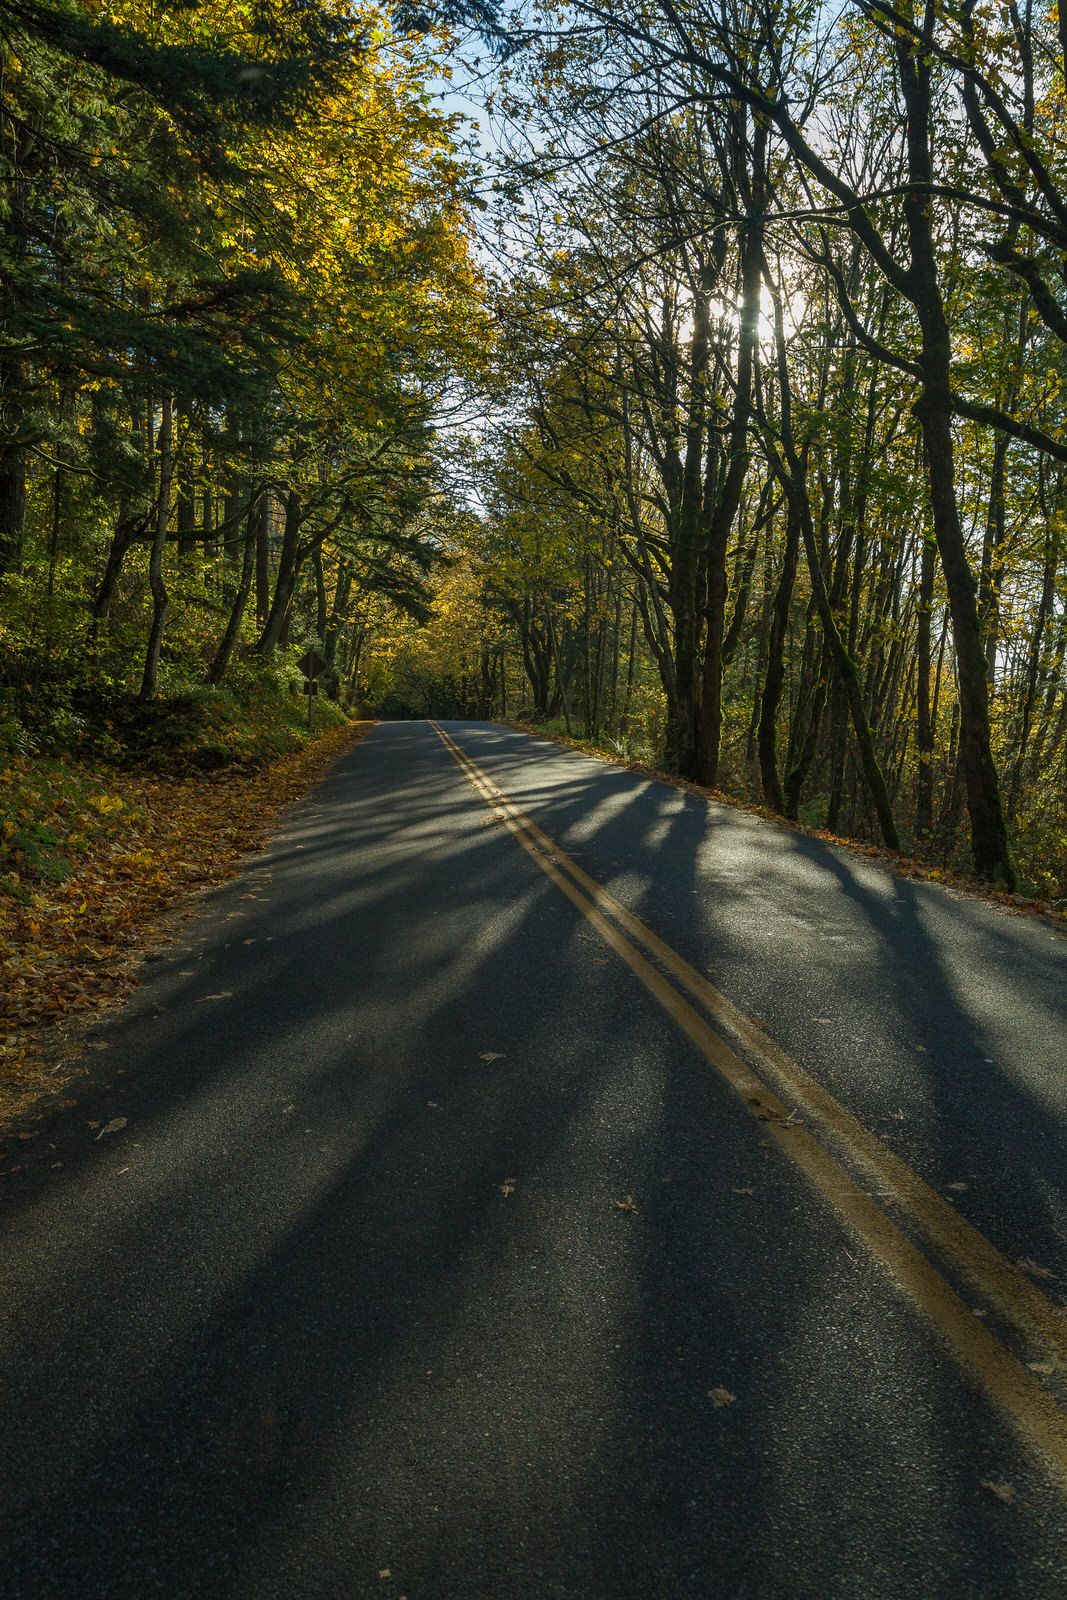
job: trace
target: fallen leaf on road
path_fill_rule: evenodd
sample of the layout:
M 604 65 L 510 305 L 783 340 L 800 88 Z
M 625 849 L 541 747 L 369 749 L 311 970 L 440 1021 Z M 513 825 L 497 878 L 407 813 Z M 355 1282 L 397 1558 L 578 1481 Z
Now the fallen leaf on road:
M 750 1187 L 736 1187 L 731 1190 L 734 1194 L 748 1195 L 754 1195 L 754 1190 Z
M 380 1569 L 378 1575 L 380 1579 L 387 1579 L 391 1577 L 391 1573 L 390 1569 Z
M 99 1121 L 89 1121 L 87 1125 L 90 1129 L 95 1129 L 100 1126 Z
M 291 1114 L 294 1112 L 295 1108 L 292 1104 L 282 1108 L 282 1114 Z
M 232 997 L 232 991 L 225 991 L 214 994 L 212 994 L 201 997 L 199 1003 L 203 1001 L 217 1000 Z
M 723 1407 L 733 1403 L 737 1397 L 724 1388 L 720 1387 L 708 1391 L 708 1397 L 716 1408 Z
M 1028 1258 L 1017 1258 L 1016 1265 L 1030 1276 L 1040 1279 L 1051 1279 L 1056 1275 L 1048 1269 L 1042 1267 Z
M 618 1209 L 629 1212 L 636 1212 L 637 1208 L 633 1201 L 632 1195 L 627 1195 L 626 1202 L 614 1201 L 614 1206 Z
M 500 1191 L 506 1196 L 511 1194 L 515 1188 L 515 1179 L 506 1179 L 500 1186 Z
M 946 1185 L 947 1188 L 954 1191 L 961 1192 L 968 1190 L 968 1184 L 964 1182 L 953 1182 Z
M 490 1063 L 496 1060 L 505 1058 L 505 1053 L 493 1051 L 484 1051 L 479 1053 L 479 1058 L 485 1062 Z
M 123 1129 L 127 1124 L 127 1119 L 124 1117 L 118 1117 L 112 1119 L 102 1127 L 96 1136 L 97 1141 L 105 1135 Z
M 1014 1485 L 1008 1482 L 999 1482 L 992 1480 L 981 1480 L 980 1485 L 1000 1500 L 1004 1502 L 1010 1502 L 1016 1497 L 1016 1491 Z
M 748 1098 L 748 1103 L 757 1119 L 766 1122 L 773 1121 L 782 1122 L 786 1121 L 777 1109 L 767 1106 L 758 1097 L 754 1096 Z M 796 1115 L 794 1111 L 788 1120 L 791 1124 Z

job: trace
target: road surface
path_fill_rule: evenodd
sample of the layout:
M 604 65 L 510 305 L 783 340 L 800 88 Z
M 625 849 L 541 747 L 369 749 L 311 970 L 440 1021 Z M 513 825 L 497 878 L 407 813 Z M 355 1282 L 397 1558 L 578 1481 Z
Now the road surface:
M 1061 1304 L 1067 1297 L 1067 942 L 1046 925 L 892 875 L 858 855 L 488 723 L 382 724 L 334 769 L 233 882 L 205 897 L 125 1010 L 96 1024 L 80 1103 L 0 1158 L 0 1594 L 7 1600 L 365 1600 L 977 1600 L 1061 1600 L 1067 1589 L 1067 1398 Z

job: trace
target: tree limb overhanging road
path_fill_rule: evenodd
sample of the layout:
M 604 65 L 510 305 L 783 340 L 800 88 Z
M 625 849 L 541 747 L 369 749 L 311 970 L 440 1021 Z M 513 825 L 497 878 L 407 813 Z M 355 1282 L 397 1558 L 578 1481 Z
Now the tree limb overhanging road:
M 209 1596 L 237 1600 L 564 1600 L 893 1600 L 1063 1596 L 1067 1527 L 1067 945 L 1048 924 L 898 876 L 846 850 L 488 723 L 384 723 L 337 767 L 233 883 L 207 896 L 124 1011 L 95 1025 L 83 1097 L 3 1161 L 0 1592 L 9 1600 Z

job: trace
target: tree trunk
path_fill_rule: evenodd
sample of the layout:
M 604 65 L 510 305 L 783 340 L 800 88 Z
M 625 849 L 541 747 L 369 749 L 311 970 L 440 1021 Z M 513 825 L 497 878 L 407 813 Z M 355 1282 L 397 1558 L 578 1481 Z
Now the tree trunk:
M 567 701 L 567 692 L 561 666 L 556 631 L 551 611 L 546 600 L 546 610 L 548 630 L 556 671 L 559 696 L 561 701 L 564 720 L 568 736 L 572 737 L 573 733 Z
M 21 565 L 23 549 L 23 533 L 26 504 L 26 480 L 25 453 L 21 447 L 14 446 L 0 452 L 0 576 L 17 569 Z
M 784 651 L 790 605 L 796 576 L 800 537 L 799 514 L 791 498 L 787 506 L 786 538 L 784 559 L 771 614 L 766 673 L 761 701 L 757 740 L 757 749 L 764 795 L 768 805 L 779 815 L 784 814 L 785 803 L 778 771 L 776 749 L 778 713 L 784 684 Z
M 299 539 L 302 522 L 302 508 L 299 494 L 291 489 L 286 501 L 284 530 L 272 600 L 256 649 L 258 654 L 269 658 L 280 643 L 296 587 L 302 562 Z M 257 536 L 257 573 L 259 540 Z
M 729 536 L 740 502 L 750 456 L 748 443 L 749 415 L 758 341 L 763 248 L 763 162 L 766 143 L 766 126 L 757 123 L 755 146 L 752 157 L 752 207 L 743 224 L 741 239 L 741 298 L 737 378 L 729 444 L 729 466 L 709 525 L 707 581 L 706 629 L 701 676 L 698 747 L 693 771 L 697 781 L 710 787 L 717 779 L 722 729 L 722 683 L 724 660 L 725 612 L 728 592 L 726 559 Z
M 121 511 L 110 542 L 104 573 L 93 600 L 91 613 L 93 625 L 103 622 L 107 617 L 125 559 L 131 547 L 145 531 L 145 518 L 138 516 L 131 516 Z
M 257 621 L 265 628 L 270 614 L 271 602 L 269 559 L 270 505 L 269 491 L 262 490 L 258 498 L 259 513 L 255 523 L 256 545 L 255 576 Z M 277 624 L 280 630 L 281 621 L 280 617 Z
M 934 588 L 936 547 L 929 538 L 924 538 L 921 559 L 917 641 L 917 745 L 916 832 L 919 837 L 929 836 L 933 821 L 933 785 L 934 729 L 931 711 L 931 682 L 932 662 L 931 639 L 931 616 Z
M 831 662 L 831 650 L 825 639 L 820 654 L 818 676 L 811 702 L 805 735 L 802 741 L 798 741 L 794 760 L 788 771 L 783 787 L 784 815 L 791 820 L 798 820 L 800 795 L 815 755 L 824 713 Z
M 213 686 L 219 686 L 224 680 L 240 631 L 243 616 L 253 581 L 257 543 L 257 521 L 259 514 L 259 501 L 254 501 L 247 511 L 245 537 L 241 573 L 231 606 L 226 628 L 208 673 L 206 681 Z
M 915 189 L 905 193 L 904 210 L 911 252 L 909 289 L 920 327 L 922 386 L 913 409 L 922 431 L 934 530 L 946 582 L 955 644 L 960 704 L 960 762 L 967 794 L 974 865 L 980 876 L 1014 887 L 1015 880 L 998 777 L 992 754 L 986 657 L 974 577 L 967 556 L 956 491 L 952 429 L 951 340 L 938 278 L 932 202 L 928 193 Z M 930 185 L 934 173 L 930 152 L 930 66 L 903 31 L 897 41 L 897 62 L 906 107 L 909 178 L 918 185 Z
M 169 603 L 162 567 L 163 556 L 170 513 L 173 464 L 173 413 L 171 396 L 164 395 L 157 443 L 160 475 L 155 532 L 150 554 L 149 579 L 153 602 L 153 613 L 138 699 L 148 701 L 156 692 L 159 658 Z

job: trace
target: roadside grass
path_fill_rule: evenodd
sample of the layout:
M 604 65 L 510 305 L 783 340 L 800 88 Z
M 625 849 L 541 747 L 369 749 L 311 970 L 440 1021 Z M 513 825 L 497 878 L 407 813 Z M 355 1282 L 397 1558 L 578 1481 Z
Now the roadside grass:
M 262 846 L 278 812 L 305 792 L 319 772 L 365 734 L 370 723 L 351 723 L 332 706 L 331 727 L 312 737 L 279 719 L 265 737 L 255 737 L 254 718 L 235 733 L 232 749 L 253 752 L 256 759 L 200 766 L 205 722 L 196 718 L 191 738 L 173 743 L 171 764 L 165 769 L 152 758 L 136 766 L 97 759 L 0 754 L 0 1124 L 24 1113 L 39 1096 L 58 1093 L 74 1074 L 60 1047 L 75 1041 L 72 1026 L 116 1005 L 137 985 L 136 969 L 147 948 L 160 937 L 159 921 L 199 889 L 233 876 L 238 858 Z

